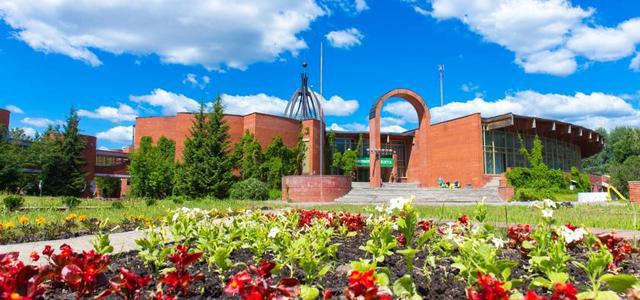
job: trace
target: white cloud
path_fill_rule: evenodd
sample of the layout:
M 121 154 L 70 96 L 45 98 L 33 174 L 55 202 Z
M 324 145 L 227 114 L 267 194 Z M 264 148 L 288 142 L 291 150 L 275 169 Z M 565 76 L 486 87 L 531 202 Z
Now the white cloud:
M 481 98 L 477 98 L 463 102 L 452 102 L 440 107 L 431 108 L 432 123 L 443 121 L 478 112 L 484 117 L 489 117 L 511 112 L 517 114 L 560 120 L 592 128 L 603 127 L 611 129 L 617 126 L 640 126 L 640 110 L 636 109 L 629 103 L 622 98 L 618 96 L 595 92 L 590 94 L 578 93 L 574 95 L 550 94 L 543 94 L 533 91 L 522 91 L 495 101 L 488 101 Z
M 204 89 L 210 82 L 210 77 L 206 75 L 202 76 L 198 80 L 198 75 L 192 73 L 188 73 L 185 77 L 182 82 L 184 84 L 188 84 L 192 86 L 190 87 L 199 87 L 200 89 Z
M 21 123 L 39 128 L 42 128 L 47 127 L 50 125 L 58 125 L 62 124 L 62 121 L 56 120 L 56 121 L 45 118 L 34 118 L 26 117 L 21 120 Z
M 387 126 L 381 126 L 380 131 L 380 132 L 385 133 L 401 133 L 406 131 L 408 130 L 403 127 L 398 125 L 391 125 Z
M 243 96 L 237 95 L 232 95 L 224 94 L 220 97 L 225 109 L 225 113 L 232 114 L 244 115 L 256 112 L 278 115 L 283 115 L 285 109 L 288 101 L 276 97 L 267 95 L 263 93 L 261 93 L 254 95 Z
M 503 0 L 487 1 L 465 0 L 432 0 L 431 12 L 419 7 L 413 7 L 418 13 L 430 16 L 439 20 L 456 19 L 469 26 L 470 30 L 479 34 L 487 41 L 498 44 L 515 53 L 515 63 L 519 65 L 528 73 L 544 73 L 559 76 L 564 76 L 574 73 L 577 69 L 576 56 L 582 56 L 593 61 L 606 61 L 620 59 L 632 55 L 640 39 L 640 18 L 630 19 L 613 28 L 587 25 L 595 10 L 572 5 L 569 0 Z
M 137 111 L 130 106 L 125 104 L 119 103 L 118 107 L 104 106 L 99 107 L 93 111 L 88 111 L 82 109 L 78 110 L 78 115 L 84 117 L 95 119 L 101 119 L 110 121 L 116 123 L 126 121 L 135 121 L 137 115 Z
M 116 143 L 131 143 L 132 141 L 133 130 L 133 126 L 116 126 L 106 131 L 97 133 L 97 138 L 101 140 L 105 140 Z
M 25 135 L 32 138 L 36 136 L 37 132 L 34 128 L 28 127 L 23 127 L 19 128 L 24 132 Z
M 222 94 L 221 99 L 226 113 L 244 115 L 255 112 L 259 112 L 278 115 L 283 115 L 288 101 L 277 97 L 261 93 L 254 95 L 248 95 L 247 96 Z M 352 114 L 358 109 L 359 105 L 357 100 L 346 100 L 339 96 L 335 95 L 331 97 L 327 100 L 316 94 L 322 102 L 324 112 L 325 116 L 348 116 Z
M 359 108 L 359 104 L 357 100 L 346 100 L 339 96 L 335 95 L 330 97 L 329 100 L 324 99 L 322 96 L 318 95 L 322 102 L 323 107 L 323 111 L 326 116 L 348 116 L 354 113 Z
M 622 23 L 615 28 L 608 28 L 599 26 L 594 28 L 583 26 L 575 30 L 567 43 L 567 48 L 592 60 L 597 61 L 606 61 L 617 60 L 631 55 L 635 52 L 636 44 L 640 42 L 640 18 L 633 18 Z
M 636 72 L 640 72 L 640 53 L 638 53 L 632 60 L 629 66 L 629 68 Z
M 298 51 L 307 47 L 306 42 L 298 37 L 299 33 L 308 29 L 312 21 L 327 13 L 313 0 L 289 0 L 267 1 L 243 0 L 232 1 L 222 0 L 166 1 L 149 0 L 127 1 L 86 1 L 64 0 L 49 1 L 33 0 L 2 0 L 0 4 L 0 17 L 15 30 L 15 37 L 37 50 L 47 53 L 60 53 L 94 66 L 102 64 L 95 49 L 115 54 L 130 53 L 137 55 L 157 54 L 164 63 L 200 65 L 210 69 L 219 69 L 222 65 L 242 69 L 256 61 L 272 61 L 284 53 L 296 55 Z
M 330 43 L 333 47 L 338 48 L 348 49 L 354 46 L 361 45 L 361 40 L 365 37 L 358 29 L 354 28 L 350 28 L 344 30 L 336 31 L 332 31 L 325 35 L 326 38 Z
M 363 124 L 354 122 L 353 123 L 343 124 L 332 123 L 328 128 L 329 130 L 338 131 L 354 131 L 359 132 L 368 131 L 369 129 L 368 125 Z
M 7 110 L 15 114 L 22 114 L 25 112 L 22 109 L 14 105 L 7 105 L 5 106 L 6 110 Z
M 467 92 L 472 92 L 478 90 L 479 87 L 471 82 L 467 83 L 466 83 L 461 86 L 462 91 Z
M 405 101 L 394 101 L 392 102 L 386 102 L 383 107 L 382 111 L 390 114 L 402 119 L 406 123 L 417 123 L 418 121 L 417 113 L 415 109 L 409 102 Z
M 160 89 L 156 89 L 151 92 L 151 94 L 139 96 L 130 96 L 130 100 L 136 103 L 145 104 L 157 107 L 162 107 L 162 115 L 174 115 L 179 112 L 193 112 L 199 109 L 200 105 L 197 101 L 181 94 L 177 94 Z
M 355 0 L 355 8 L 357 12 L 361 12 L 369 9 L 369 7 L 365 0 Z

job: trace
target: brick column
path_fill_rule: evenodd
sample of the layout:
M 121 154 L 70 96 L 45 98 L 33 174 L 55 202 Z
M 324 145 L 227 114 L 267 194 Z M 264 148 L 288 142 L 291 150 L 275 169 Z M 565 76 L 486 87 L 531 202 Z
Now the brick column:
M 640 203 L 640 181 L 630 181 L 628 182 L 629 186 L 629 190 L 630 200 L 632 202 Z

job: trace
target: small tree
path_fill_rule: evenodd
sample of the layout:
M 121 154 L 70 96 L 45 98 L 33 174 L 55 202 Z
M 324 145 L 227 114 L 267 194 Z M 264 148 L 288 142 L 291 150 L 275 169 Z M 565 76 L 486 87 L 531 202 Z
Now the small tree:
M 628 182 L 631 181 L 636 181 L 640 180 L 640 156 L 630 156 L 621 164 L 616 164 L 611 167 L 611 174 L 612 184 L 622 193 L 626 196 L 629 197 Z
M 86 174 L 83 152 L 85 148 L 85 141 L 79 132 L 79 118 L 75 109 L 72 108 L 61 133 L 56 130 L 48 130 L 46 137 L 47 152 L 43 154 L 40 178 L 44 184 L 44 193 L 51 195 L 58 196 L 64 195 L 69 196 L 79 196 L 86 187 L 86 182 L 85 178 Z
M 350 149 L 345 151 L 342 155 L 341 162 L 341 167 L 345 176 L 355 177 L 356 166 L 357 156 L 357 151 L 353 150 Z
M 0 126 L 0 191 L 14 191 L 18 184 L 18 179 L 20 175 L 20 167 L 17 147 L 16 147 L 8 142 L 8 138 L 4 129 Z
M 241 141 L 236 145 L 233 157 L 234 167 L 239 170 L 241 179 L 258 178 L 263 178 L 263 177 L 260 171 L 260 165 L 262 164 L 263 160 L 262 150 L 260 145 L 253 134 L 248 131 L 247 130 L 241 139 Z
M 141 138 L 140 145 L 132 155 L 129 170 L 131 177 L 131 194 L 138 197 L 163 198 L 171 195 L 174 185 L 175 163 L 175 142 L 164 137 L 160 138 L 156 146 L 153 145 L 153 141 L 151 137 L 146 136 Z
M 185 142 L 182 165 L 178 169 L 176 186 L 174 190 L 177 195 L 183 195 L 195 198 L 206 196 L 213 196 L 219 198 L 226 198 L 233 180 L 233 163 L 228 155 L 229 143 L 228 127 L 224 120 L 224 109 L 218 97 L 213 106 L 213 110 L 206 115 L 202 104 L 200 111 L 196 114 L 191 131 L 191 135 Z

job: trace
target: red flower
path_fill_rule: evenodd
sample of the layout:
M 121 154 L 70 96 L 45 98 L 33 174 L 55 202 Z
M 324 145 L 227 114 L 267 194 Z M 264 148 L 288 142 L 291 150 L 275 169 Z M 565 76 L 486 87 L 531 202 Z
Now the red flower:
M 420 228 L 424 231 L 429 231 L 431 228 L 433 224 L 434 223 L 430 220 L 420 220 L 417 225 Z
M 576 295 L 577 294 L 577 290 L 575 286 L 573 284 L 569 283 L 564 284 L 558 283 L 556 283 L 554 287 L 554 291 L 550 299 L 551 300 L 576 300 L 578 299 Z
M 404 236 L 405 235 L 401 233 L 396 236 L 396 239 L 401 246 L 405 246 L 406 244 L 406 237 Z
M 174 294 L 174 295 L 179 293 L 184 296 L 190 294 L 189 287 L 193 281 L 204 280 L 204 275 L 201 271 L 195 274 L 191 274 L 187 269 L 188 266 L 198 261 L 203 254 L 202 252 L 197 252 L 189 253 L 187 247 L 183 245 L 176 245 L 176 253 L 169 255 L 169 259 L 175 266 L 175 270 L 167 273 L 161 278 L 161 282 L 167 285 L 169 293 Z
M 458 220 L 459 222 L 464 225 L 468 225 L 469 219 L 467 215 L 463 215 L 458 218 Z
M 386 299 L 390 299 L 391 295 L 380 291 L 379 286 L 375 285 L 376 279 L 374 273 L 374 269 L 363 272 L 355 270 L 351 272 L 348 280 L 349 284 L 348 288 L 346 288 L 344 293 L 347 299 L 368 299 L 375 300 Z
M 633 247 L 630 242 L 620 237 L 615 236 L 612 232 L 609 234 L 601 235 L 598 237 L 601 243 L 605 245 L 613 257 L 613 261 L 610 266 L 611 269 L 615 268 L 618 264 L 628 258 L 633 253 L 638 252 L 638 249 Z
M 523 299 L 524 300 L 548 300 L 543 296 L 541 296 L 537 294 L 533 291 L 528 291 L 525 295 Z
M 251 283 L 251 278 L 246 270 L 238 273 L 234 277 L 230 278 L 226 285 L 224 290 L 226 294 L 231 295 L 239 295 L 241 290 L 243 290 L 246 285 Z
M 573 231 L 575 231 L 576 228 L 577 230 L 577 226 L 572 225 L 571 223 L 567 223 L 566 225 L 565 223 L 565 227 Z
M 489 274 L 483 274 L 478 271 L 478 278 L 476 284 L 479 288 L 477 291 L 474 287 L 468 287 L 466 291 L 467 291 L 467 300 L 508 300 L 509 298 L 507 291 L 504 289 L 503 285 L 504 283 L 498 280 Z
M 323 292 L 323 296 L 322 299 L 325 300 L 331 299 L 333 295 L 332 294 L 331 290 L 326 290 Z
M 38 253 L 36 251 L 32 251 L 30 255 L 30 259 L 33 261 L 38 261 L 40 257 Z
M 54 250 L 53 249 L 50 245 L 45 245 L 44 250 L 43 248 L 42 254 L 49 257 L 53 254 Z

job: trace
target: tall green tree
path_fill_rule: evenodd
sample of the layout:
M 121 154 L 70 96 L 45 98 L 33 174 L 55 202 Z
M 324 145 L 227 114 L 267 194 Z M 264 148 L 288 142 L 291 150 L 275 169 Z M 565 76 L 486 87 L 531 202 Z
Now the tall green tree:
M 635 155 L 627 158 L 624 162 L 620 164 L 616 164 L 611 167 L 611 174 L 612 184 L 622 193 L 626 196 L 629 197 L 628 182 L 631 181 L 636 181 L 640 180 L 640 156 Z
M 264 180 L 263 174 L 261 174 L 260 167 L 263 161 L 263 156 L 261 147 L 254 134 L 248 131 L 246 131 L 238 144 L 236 144 L 233 157 L 234 165 L 239 171 L 241 179 L 255 178 Z
M 86 164 L 83 154 L 86 142 L 79 132 L 79 118 L 76 110 L 72 108 L 64 126 L 62 132 L 50 131 L 45 139 L 46 151 L 43 158 L 41 168 L 40 179 L 43 183 L 43 193 L 56 196 L 64 195 L 69 196 L 79 196 L 87 187 L 85 176 L 86 176 Z
M 162 136 L 154 147 L 152 137 L 145 136 L 141 138 L 140 145 L 131 156 L 129 170 L 131 177 L 131 195 L 139 197 L 163 198 L 172 194 L 174 185 L 175 163 L 175 142 Z
M 214 103 L 212 111 L 206 115 L 202 105 L 195 117 L 191 131 L 191 136 L 186 140 L 182 163 L 177 172 L 175 194 L 193 197 L 212 196 L 219 198 L 226 198 L 230 187 L 234 180 L 232 172 L 233 165 L 229 153 L 229 138 L 228 127 L 223 118 L 224 114 L 224 109 L 219 97 Z
M 18 183 L 18 178 L 20 175 L 20 165 L 17 147 L 9 142 L 8 137 L 8 131 L 1 127 L 0 128 L 0 191 L 6 191 L 13 192 L 16 190 Z

